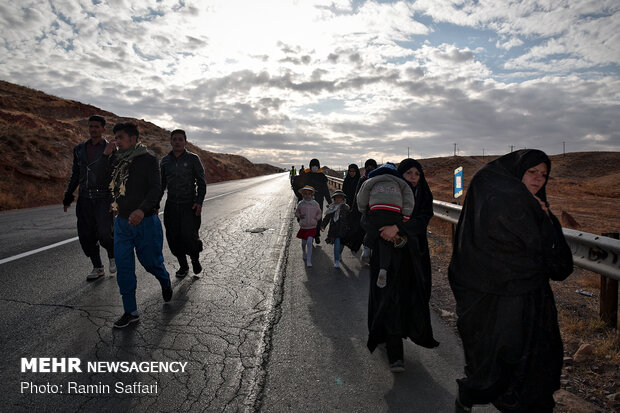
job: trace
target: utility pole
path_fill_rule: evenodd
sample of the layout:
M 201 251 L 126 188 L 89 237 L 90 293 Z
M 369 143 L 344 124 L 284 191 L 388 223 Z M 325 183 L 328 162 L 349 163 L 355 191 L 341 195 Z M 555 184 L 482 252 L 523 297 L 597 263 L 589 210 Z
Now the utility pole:
M 456 147 L 457 149 L 457 145 L 455 142 L 454 145 L 454 154 L 455 158 L 457 154 L 457 150 Z
M 483 147 L 482 152 L 482 156 L 484 160 L 485 154 L 485 150 Z
M 408 151 L 407 158 L 409 158 L 410 157 L 409 152 L 409 146 L 407 149 Z
M 513 152 L 514 145 L 510 145 L 510 152 Z
M 565 156 L 565 143 L 567 142 L 563 141 L 563 156 Z

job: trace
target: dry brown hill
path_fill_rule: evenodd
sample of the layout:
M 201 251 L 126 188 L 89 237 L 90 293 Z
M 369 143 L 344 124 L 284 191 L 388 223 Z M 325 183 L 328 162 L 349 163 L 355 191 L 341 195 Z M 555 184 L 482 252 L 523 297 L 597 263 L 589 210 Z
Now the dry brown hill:
M 569 217 L 562 222 L 563 226 L 598 234 L 603 233 L 620 231 L 620 210 L 619 206 L 620 192 L 620 152 L 579 152 L 550 156 L 552 164 L 550 178 L 547 189 L 548 197 L 552 210 L 559 217 L 569 215 L 578 225 L 570 225 L 572 221 Z M 459 156 L 455 157 L 432 158 L 420 160 L 435 199 L 453 202 L 453 172 L 458 166 L 463 166 L 465 194 L 468 184 L 475 173 L 488 162 L 497 158 L 497 156 L 475 157 Z
M 5 82 L 0 80 L 0 168 L 3 178 L 0 182 L 0 210 L 20 208 L 60 203 L 70 174 L 72 163 L 72 148 L 81 141 L 88 139 L 87 118 L 94 114 L 103 114 L 109 124 L 131 120 L 138 124 L 143 142 L 159 157 L 169 152 L 169 132 L 147 121 L 120 117 L 114 114 L 86 104 L 52 96 L 36 90 Z M 198 154 L 204 165 L 207 179 L 210 183 L 280 172 L 281 168 L 265 164 L 256 165 L 242 156 L 216 153 L 205 151 L 190 143 L 188 149 Z M 106 137 L 110 138 L 108 126 Z

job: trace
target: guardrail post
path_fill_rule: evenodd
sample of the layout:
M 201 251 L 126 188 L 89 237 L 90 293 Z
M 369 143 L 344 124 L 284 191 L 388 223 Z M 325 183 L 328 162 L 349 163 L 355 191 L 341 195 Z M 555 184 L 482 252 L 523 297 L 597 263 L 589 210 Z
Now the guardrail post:
M 600 274 L 600 309 L 599 313 L 602 321 L 603 321 L 610 327 L 617 329 L 618 323 L 618 280 L 613 279 Z M 601 235 L 612 238 L 619 239 L 619 233 L 604 233 Z M 614 260 L 618 260 L 617 255 Z
M 453 247 L 454 245 L 456 233 L 456 223 L 452 223 L 451 226 L 451 243 Z M 460 202 L 459 201 L 455 201 L 452 203 L 460 206 Z

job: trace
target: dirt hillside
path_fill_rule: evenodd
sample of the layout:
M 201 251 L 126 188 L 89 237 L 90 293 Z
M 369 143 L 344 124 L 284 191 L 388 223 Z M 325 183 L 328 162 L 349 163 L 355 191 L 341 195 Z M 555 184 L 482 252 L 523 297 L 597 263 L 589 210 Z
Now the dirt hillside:
M 563 226 L 597 234 L 620 231 L 620 169 L 620 152 L 580 152 L 551 156 L 551 173 L 547 188 L 548 199 L 553 212 L 560 218 L 564 215 Z M 435 199 L 453 203 L 453 170 L 462 165 L 464 174 L 464 195 L 458 199 L 462 204 L 467 186 L 476 172 L 487 163 L 497 158 L 497 156 L 488 156 L 484 157 L 452 157 L 421 159 L 421 163 Z M 566 214 L 574 219 L 569 219 Z
M 103 115 L 107 121 L 105 138 L 110 139 L 112 126 L 117 122 L 132 121 L 138 124 L 142 140 L 154 154 L 160 158 L 169 151 L 169 132 L 147 121 L 121 117 L 93 106 L 52 96 L 36 90 L 5 82 L 0 80 L 0 168 L 3 178 L 0 182 L 0 210 L 29 207 L 60 203 L 70 175 L 72 163 L 72 148 L 80 142 L 88 139 L 87 118 L 94 114 Z M 279 172 L 283 170 L 267 164 L 256 165 L 245 158 L 237 155 L 222 154 L 205 151 L 190 143 L 187 148 L 200 156 L 209 183 Z

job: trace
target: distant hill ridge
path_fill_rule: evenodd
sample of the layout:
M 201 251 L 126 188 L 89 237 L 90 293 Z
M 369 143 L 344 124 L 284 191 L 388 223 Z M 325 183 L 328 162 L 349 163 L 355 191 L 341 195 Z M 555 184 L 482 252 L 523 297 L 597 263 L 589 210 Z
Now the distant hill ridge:
M 105 137 L 110 139 L 113 124 L 130 120 L 138 125 L 142 140 L 152 152 L 160 158 L 170 151 L 168 131 L 144 120 L 120 117 L 112 113 L 90 105 L 49 95 L 39 91 L 0 80 L 0 170 L 3 178 L 0 182 L 0 210 L 29 207 L 60 203 L 70 175 L 72 164 L 72 150 L 75 145 L 89 138 L 87 130 L 87 118 L 94 114 L 103 115 L 107 121 Z M 267 164 L 254 164 L 242 156 L 205 151 L 188 142 L 188 150 L 197 153 L 202 160 L 209 183 L 275 173 L 284 170 Z

